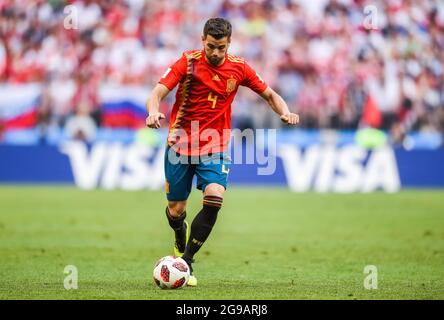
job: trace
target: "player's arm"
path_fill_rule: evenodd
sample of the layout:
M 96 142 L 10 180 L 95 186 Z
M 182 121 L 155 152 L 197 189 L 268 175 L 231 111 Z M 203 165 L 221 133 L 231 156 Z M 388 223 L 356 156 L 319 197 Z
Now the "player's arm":
M 291 113 L 286 103 L 281 96 L 268 86 L 260 95 L 270 106 L 280 117 L 282 121 L 290 125 L 294 125 L 299 123 L 299 114 Z
M 187 68 L 187 61 L 185 55 L 181 55 L 183 56 L 178 60 L 170 67 L 166 70 L 162 77 L 154 88 L 148 100 L 147 105 L 148 116 L 146 119 L 146 124 L 148 127 L 157 129 L 160 128 L 160 120 L 165 118 L 165 115 L 159 112 L 160 103 L 176 86 L 181 80 L 185 76 Z
M 286 103 L 279 94 L 278 94 L 266 84 L 260 76 L 245 62 L 245 68 L 244 79 L 241 84 L 248 87 L 261 96 L 280 117 L 282 121 L 288 124 L 293 125 L 299 123 L 299 116 L 296 114 L 290 112 L 288 107 Z
M 156 129 L 160 128 L 161 124 L 160 125 L 160 120 L 165 118 L 165 115 L 159 111 L 160 106 L 160 102 L 168 95 L 170 91 L 164 84 L 158 83 L 154 88 L 151 93 L 148 99 L 147 104 L 148 117 L 146 119 L 146 126 L 150 128 L 154 128 Z

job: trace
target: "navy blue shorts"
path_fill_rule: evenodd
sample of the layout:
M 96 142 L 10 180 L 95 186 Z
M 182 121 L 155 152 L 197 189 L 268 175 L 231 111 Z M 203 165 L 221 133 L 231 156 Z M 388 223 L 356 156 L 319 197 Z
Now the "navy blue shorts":
M 195 174 L 197 178 L 197 189 L 204 191 L 207 185 L 211 183 L 217 183 L 227 189 L 227 183 L 228 175 L 231 165 L 231 160 L 226 153 L 216 153 L 199 157 L 195 157 L 180 155 L 174 151 L 171 147 L 167 146 L 165 153 L 165 158 L 164 163 L 166 183 L 166 192 L 168 201 L 182 201 L 187 200 L 192 188 L 192 181 Z

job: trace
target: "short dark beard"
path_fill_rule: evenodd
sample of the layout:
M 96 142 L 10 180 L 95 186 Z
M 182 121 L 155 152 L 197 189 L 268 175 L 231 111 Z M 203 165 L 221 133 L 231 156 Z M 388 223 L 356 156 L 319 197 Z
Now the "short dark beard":
M 213 58 L 208 56 L 206 56 L 207 60 L 213 65 L 216 66 L 220 65 L 220 64 L 223 59 L 222 57 L 222 59 L 218 59 L 216 62 L 216 64 Z

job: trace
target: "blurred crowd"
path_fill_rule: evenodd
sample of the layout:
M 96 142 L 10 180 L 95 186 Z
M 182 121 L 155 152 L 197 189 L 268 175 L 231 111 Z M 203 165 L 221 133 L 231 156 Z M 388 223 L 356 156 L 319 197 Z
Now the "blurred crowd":
M 43 127 L 54 122 L 64 127 L 74 117 L 92 130 L 101 125 L 99 87 L 103 85 L 144 86 L 148 92 L 171 63 L 178 59 L 183 51 L 202 47 L 200 39 L 204 23 L 210 17 L 220 16 L 229 19 L 233 25 L 231 53 L 244 57 L 287 102 L 291 110 L 301 115 L 301 126 L 305 128 L 355 129 L 365 127 L 379 128 L 390 132 L 393 141 L 402 141 L 406 133 L 413 131 L 444 133 L 444 2 L 437 0 L 235 0 L 82 0 L 76 1 L 0 0 L 0 83 L 17 84 L 39 82 L 44 85 L 43 96 L 39 109 L 38 125 Z M 248 90 L 240 90 L 233 106 L 234 127 L 245 128 L 279 127 L 283 126 L 258 96 Z M 171 94 L 162 107 L 165 112 L 175 98 Z

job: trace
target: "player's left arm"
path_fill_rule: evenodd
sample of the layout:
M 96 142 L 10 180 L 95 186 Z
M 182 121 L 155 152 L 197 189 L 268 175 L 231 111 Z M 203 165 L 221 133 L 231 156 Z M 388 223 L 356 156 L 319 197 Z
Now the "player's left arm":
M 280 95 L 267 85 L 264 81 L 254 69 L 250 67 L 248 63 L 244 63 L 244 78 L 241 84 L 248 87 L 261 96 L 280 117 L 283 122 L 290 125 L 294 125 L 299 123 L 299 115 L 290 112 L 288 107 L 286 103 Z
M 299 114 L 291 113 L 286 103 L 281 96 L 277 93 L 271 88 L 267 86 L 267 87 L 260 95 L 270 106 L 280 117 L 283 122 L 291 125 L 295 125 L 299 123 Z

